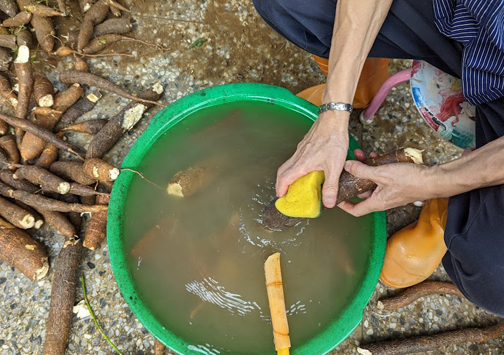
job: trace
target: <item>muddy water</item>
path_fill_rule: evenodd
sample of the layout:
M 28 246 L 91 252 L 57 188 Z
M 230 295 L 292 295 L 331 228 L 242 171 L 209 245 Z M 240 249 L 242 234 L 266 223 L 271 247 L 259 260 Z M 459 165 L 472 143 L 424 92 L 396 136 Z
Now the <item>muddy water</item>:
M 264 275 L 263 262 L 274 252 L 280 252 L 292 346 L 300 345 L 328 326 L 351 300 L 364 276 L 369 246 L 370 221 L 365 218 L 357 219 L 337 209 L 325 211 L 319 219 L 302 222 L 289 230 L 281 232 L 268 232 L 261 227 L 261 211 L 274 197 L 275 172 L 279 165 L 288 158 L 310 126 L 309 121 L 302 116 L 268 104 L 229 104 L 199 113 L 169 130 L 156 144 L 139 169 L 149 179 L 164 188 L 158 188 L 137 177 L 133 181 L 125 213 L 124 235 L 131 274 L 143 298 L 163 325 L 191 344 L 190 348 L 203 354 L 232 353 L 260 354 L 273 352 L 274 348 Z M 172 176 L 181 170 L 202 164 L 211 171 L 206 187 L 189 197 L 169 196 L 164 189 Z

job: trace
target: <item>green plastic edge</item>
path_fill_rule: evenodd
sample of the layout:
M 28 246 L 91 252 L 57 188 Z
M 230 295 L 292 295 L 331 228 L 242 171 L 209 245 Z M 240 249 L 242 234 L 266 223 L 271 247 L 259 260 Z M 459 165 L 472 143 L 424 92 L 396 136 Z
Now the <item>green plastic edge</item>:
M 306 101 L 297 97 L 284 88 L 263 84 L 248 83 L 244 84 L 230 84 L 208 88 L 191 94 L 175 102 L 158 113 L 145 131 L 133 146 L 122 164 L 122 168 L 135 168 L 157 139 L 177 123 L 193 113 L 204 108 L 237 101 L 260 101 L 282 106 L 304 115 L 313 121 L 318 117 L 317 107 Z M 133 174 L 124 170 L 115 183 L 110 200 L 107 229 L 107 239 L 112 269 L 121 293 L 132 311 L 148 331 L 174 352 L 185 355 L 201 355 L 201 351 L 188 350 L 189 344 L 164 327 L 149 310 L 136 290 L 124 257 L 125 253 L 121 237 L 125 199 Z M 384 212 L 373 213 L 372 233 L 374 237 L 372 241 L 368 272 L 365 276 L 360 288 L 337 321 L 309 341 L 299 346 L 294 345 L 290 352 L 294 355 L 324 355 L 331 351 L 350 335 L 362 320 L 364 309 L 376 287 L 384 260 L 386 240 L 386 218 Z M 350 136 L 348 159 L 355 159 L 353 151 L 359 147 L 356 141 Z

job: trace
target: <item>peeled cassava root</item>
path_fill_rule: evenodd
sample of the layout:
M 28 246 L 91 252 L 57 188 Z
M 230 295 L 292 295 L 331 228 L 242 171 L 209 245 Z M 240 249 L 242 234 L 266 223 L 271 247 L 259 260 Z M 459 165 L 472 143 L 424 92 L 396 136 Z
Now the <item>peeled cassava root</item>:
M 12 266 L 21 272 L 32 281 L 37 281 L 45 277 L 49 270 L 49 266 L 47 254 L 39 243 L 34 240 L 25 232 L 0 218 L 0 260 Z
M 337 198 L 337 204 L 355 197 L 365 192 L 375 188 L 376 184 L 370 180 L 360 179 L 352 175 L 346 171 L 343 171 L 339 179 L 339 188 Z M 375 166 L 396 163 L 410 163 L 423 164 L 423 160 L 422 151 L 412 148 L 405 148 L 374 158 L 368 158 L 364 163 L 371 166 Z M 262 225 L 266 228 L 273 231 L 280 231 L 292 227 L 304 218 L 293 218 L 283 215 L 275 206 L 275 199 L 266 207 L 262 214 Z
M 287 349 L 291 347 L 285 302 L 280 262 L 280 253 L 276 253 L 270 256 L 269 256 L 264 265 L 266 282 L 268 297 L 273 329 L 275 350 Z

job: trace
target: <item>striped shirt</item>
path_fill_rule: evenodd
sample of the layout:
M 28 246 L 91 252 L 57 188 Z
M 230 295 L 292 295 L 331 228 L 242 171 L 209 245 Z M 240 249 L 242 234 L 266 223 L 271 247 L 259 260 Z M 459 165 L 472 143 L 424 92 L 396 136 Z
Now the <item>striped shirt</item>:
M 462 58 L 462 83 L 464 96 L 471 104 L 476 105 L 504 97 L 504 0 L 433 0 L 436 26 L 442 34 L 463 44 L 464 48 Z

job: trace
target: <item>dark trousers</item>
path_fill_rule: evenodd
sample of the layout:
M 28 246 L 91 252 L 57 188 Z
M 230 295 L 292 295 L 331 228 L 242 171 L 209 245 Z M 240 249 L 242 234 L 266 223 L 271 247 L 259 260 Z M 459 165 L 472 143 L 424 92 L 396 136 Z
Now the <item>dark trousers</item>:
M 443 265 L 452 280 L 466 297 L 480 307 L 500 316 L 504 316 L 504 184 L 493 187 L 478 189 L 450 198 L 445 236 L 445 242 L 448 250 L 443 259 Z M 454 76 L 460 77 L 462 68 L 462 45 L 440 34 L 434 23 L 434 15 L 431 1 L 406 0 L 395 0 L 370 52 L 371 57 L 414 59 L 423 60 Z M 280 34 L 301 48 L 315 55 L 328 58 L 335 16 L 336 0 L 252 0 L 258 12 L 268 24 Z M 504 98 L 480 105 L 476 108 L 476 143 L 478 148 L 504 135 Z

